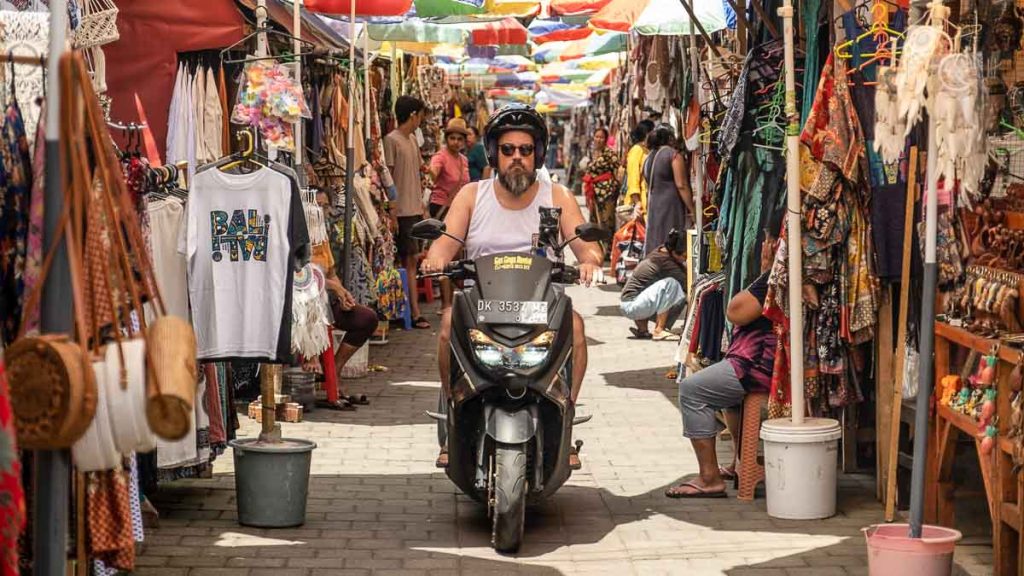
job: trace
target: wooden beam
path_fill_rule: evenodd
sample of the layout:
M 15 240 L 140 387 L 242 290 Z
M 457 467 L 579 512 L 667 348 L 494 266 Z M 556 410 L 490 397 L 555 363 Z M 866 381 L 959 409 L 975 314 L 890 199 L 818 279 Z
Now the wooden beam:
M 892 414 L 889 420 L 889 434 L 887 458 L 885 517 L 887 522 L 893 521 L 895 515 L 896 497 L 897 462 L 902 403 L 903 369 L 906 353 L 907 318 L 909 311 L 910 271 L 913 226 L 914 206 L 916 200 L 918 153 L 917 147 L 912 147 L 910 153 L 905 208 L 904 231 L 904 246 L 902 262 L 899 309 L 897 323 L 896 355 L 894 369 L 896 377 L 891 392 L 891 406 Z M 919 386 L 929 386 L 933 383 L 919 382 Z M 918 434 L 927 434 L 927 431 L 917 431 Z
M 768 16 L 760 2 L 760 0 L 753 0 L 751 4 L 761 21 L 768 29 L 774 39 L 778 39 L 780 36 L 778 29 L 773 21 Z

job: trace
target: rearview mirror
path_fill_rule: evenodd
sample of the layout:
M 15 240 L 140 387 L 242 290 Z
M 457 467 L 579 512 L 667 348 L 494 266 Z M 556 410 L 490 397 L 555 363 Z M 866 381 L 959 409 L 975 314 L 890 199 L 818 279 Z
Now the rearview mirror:
M 442 221 L 435 219 L 428 219 L 415 223 L 412 228 L 412 235 L 415 239 L 432 241 L 436 240 L 445 234 L 446 226 Z
M 592 223 L 583 223 L 578 226 L 575 231 L 578 238 L 586 242 L 595 242 L 607 239 L 611 237 L 611 233 Z

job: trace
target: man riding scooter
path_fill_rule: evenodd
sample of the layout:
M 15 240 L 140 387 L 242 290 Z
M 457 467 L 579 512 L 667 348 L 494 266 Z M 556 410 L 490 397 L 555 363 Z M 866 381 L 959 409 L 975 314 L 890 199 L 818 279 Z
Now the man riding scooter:
M 498 176 L 467 185 L 455 196 L 445 221 L 447 233 L 465 240 L 466 255 L 471 260 L 502 252 L 533 252 L 540 221 L 539 207 L 556 207 L 561 209 L 561 230 L 564 238 L 573 238 L 577 226 L 586 222 L 575 198 L 563 185 L 538 180 L 537 173 L 546 154 L 548 132 L 544 118 L 532 108 L 519 104 L 509 104 L 495 113 L 485 128 L 484 143 L 489 163 Z M 576 240 L 569 244 L 579 263 L 580 283 L 589 286 L 601 272 L 602 252 L 598 243 Z M 574 357 L 571 399 L 574 403 L 578 397 L 587 364 L 585 328 L 582 317 L 574 311 Z M 462 246 L 450 237 L 442 237 L 433 242 L 420 270 L 425 274 L 438 273 L 457 256 Z M 439 333 L 438 362 L 443 390 L 448 393 L 451 308 L 444 311 Z M 444 464 L 443 452 L 438 464 Z

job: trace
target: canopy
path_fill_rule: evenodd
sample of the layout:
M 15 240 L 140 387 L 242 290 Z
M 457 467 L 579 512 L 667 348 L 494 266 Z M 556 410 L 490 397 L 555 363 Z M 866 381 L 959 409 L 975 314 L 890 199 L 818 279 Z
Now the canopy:
M 562 15 L 568 15 L 587 14 L 596 12 L 608 4 L 610 0 L 551 0 L 550 5 L 550 9 L 552 13 Z
M 330 14 L 347 15 L 351 14 L 351 3 L 354 1 L 356 14 L 362 16 L 395 16 L 407 14 L 412 6 L 412 0 L 307 0 L 303 0 L 303 6 L 310 11 Z
M 621 32 L 635 31 L 643 35 L 687 35 L 691 33 L 691 25 L 689 13 L 685 10 L 680 0 L 612 0 L 605 7 L 591 17 L 590 25 L 597 29 Z M 725 29 L 727 22 L 722 0 L 692 0 L 693 9 L 698 21 L 709 34 Z

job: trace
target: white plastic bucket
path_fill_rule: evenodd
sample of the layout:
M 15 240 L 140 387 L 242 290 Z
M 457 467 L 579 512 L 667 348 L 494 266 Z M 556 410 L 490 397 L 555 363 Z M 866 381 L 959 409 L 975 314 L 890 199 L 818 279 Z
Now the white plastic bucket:
M 800 426 L 794 425 L 791 419 L 776 419 L 763 422 L 760 435 L 764 442 L 765 480 L 768 515 L 776 518 L 804 520 L 829 518 L 836 513 L 838 446 L 837 440 L 843 435 L 838 421 L 829 419 L 808 418 Z

